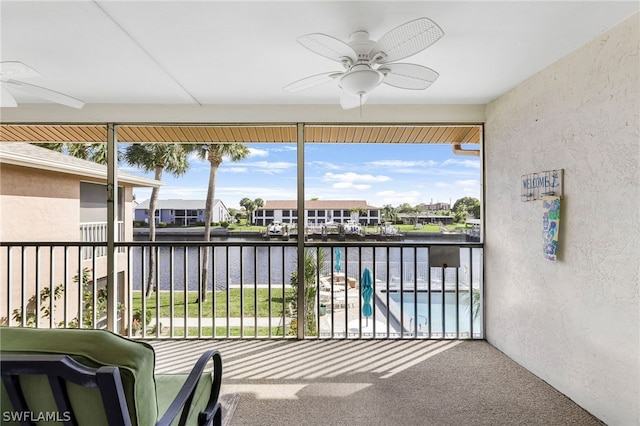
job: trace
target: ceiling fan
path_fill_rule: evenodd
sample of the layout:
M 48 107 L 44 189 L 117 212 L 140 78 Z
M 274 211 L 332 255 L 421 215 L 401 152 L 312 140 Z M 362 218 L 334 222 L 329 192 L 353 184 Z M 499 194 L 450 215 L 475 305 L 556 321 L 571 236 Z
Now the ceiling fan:
M 17 102 L 7 88 L 17 90 L 47 100 L 60 104 L 79 109 L 83 107 L 84 103 L 79 100 L 64 94 L 38 86 L 22 82 L 20 80 L 41 75 L 37 71 L 23 63 L 18 61 L 9 61 L 5 62 L 0 62 L 0 107 L 17 107 Z
M 297 92 L 337 80 L 338 84 L 342 89 L 340 104 L 344 110 L 363 106 L 372 90 L 382 83 L 398 88 L 416 90 L 423 90 L 430 86 L 440 75 L 435 71 L 420 65 L 408 63 L 395 63 L 395 61 L 411 56 L 425 49 L 445 35 L 441 28 L 428 18 L 420 18 L 400 25 L 382 36 L 377 42 L 370 40 L 367 31 L 355 31 L 346 43 L 338 39 L 322 33 L 315 33 L 302 36 L 297 39 L 300 44 L 314 52 L 342 64 L 345 71 L 333 71 L 315 75 L 296 81 L 284 87 L 287 92 Z

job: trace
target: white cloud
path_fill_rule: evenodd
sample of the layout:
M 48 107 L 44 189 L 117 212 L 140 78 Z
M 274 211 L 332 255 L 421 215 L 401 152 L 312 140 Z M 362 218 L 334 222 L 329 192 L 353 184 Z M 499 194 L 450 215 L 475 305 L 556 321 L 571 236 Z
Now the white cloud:
M 246 186 L 230 187 L 224 187 L 216 188 L 216 198 L 221 199 L 228 208 L 239 208 L 239 201 L 246 196 L 252 199 L 259 197 L 266 201 L 267 200 L 295 200 L 296 196 L 296 191 L 293 189 L 284 187 L 268 186 L 261 187 L 257 186 Z
M 260 173 L 270 174 L 281 173 L 296 167 L 296 163 L 286 162 L 277 162 L 257 161 L 259 162 L 247 163 L 246 166 L 250 168 L 254 171 Z
M 254 157 L 265 157 L 269 156 L 269 152 L 266 150 L 265 150 L 254 148 L 249 147 L 249 154 L 248 156 L 249 158 Z
M 311 166 L 321 168 L 319 169 L 323 169 L 338 170 L 342 168 L 342 167 L 332 163 L 323 161 L 313 161 L 306 163 L 307 167 Z
M 344 173 L 340 174 L 335 174 L 330 172 L 323 175 L 323 180 L 329 182 L 337 181 L 355 183 L 355 182 L 372 183 L 386 182 L 392 180 L 390 177 L 382 175 L 375 176 L 370 174 L 359 174 L 351 172 Z
M 249 170 L 245 167 L 236 166 L 226 167 L 225 170 L 226 172 L 237 173 L 245 173 Z
M 434 167 L 438 165 L 437 161 L 427 160 L 429 161 L 418 160 L 414 161 L 400 160 L 379 160 L 365 163 L 366 165 L 382 167 L 395 168 L 404 168 L 427 167 Z
M 201 200 L 206 199 L 207 190 L 207 186 L 193 187 L 162 186 L 159 193 L 159 199 L 163 200 L 170 199 Z M 149 199 L 151 194 L 151 188 L 136 188 L 134 191 L 137 202 L 141 202 Z
M 274 145 L 274 148 L 270 148 L 271 151 L 276 152 L 281 152 L 294 151 L 298 150 L 296 144 L 276 144 L 278 145 Z
M 477 192 L 479 184 L 477 180 L 473 179 L 467 180 L 458 180 L 451 183 L 449 182 L 436 182 L 434 185 L 435 187 L 444 189 L 461 188 L 469 188 L 473 189 Z
M 355 184 L 351 182 L 336 182 L 331 186 L 335 189 L 347 189 L 362 190 L 366 190 L 371 188 L 372 186 L 371 185 L 363 184 Z
M 273 174 L 277 174 L 284 173 L 291 169 L 296 167 L 296 163 L 285 162 L 254 161 L 256 162 L 243 162 L 239 165 L 234 165 L 234 163 L 223 163 L 220 169 L 221 172 L 231 172 L 238 173 L 242 172 L 246 173 Z
M 416 191 L 406 191 L 404 192 L 388 190 L 386 191 L 381 191 L 376 193 L 376 201 L 377 205 L 382 206 L 387 204 L 391 204 L 393 206 L 397 206 L 404 203 L 409 203 L 410 205 L 414 205 L 420 202 L 422 196 L 420 192 Z
M 456 185 L 464 187 L 477 187 L 478 185 L 478 181 L 473 179 L 469 179 L 471 180 L 460 180 L 455 182 Z
M 480 167 L 480 163 L 479 159 L 447 159 L 440 165 L 444 166 L 448 166 L 451 165 L 456 166 L 460 166 L 474 168 L 478 168 Z

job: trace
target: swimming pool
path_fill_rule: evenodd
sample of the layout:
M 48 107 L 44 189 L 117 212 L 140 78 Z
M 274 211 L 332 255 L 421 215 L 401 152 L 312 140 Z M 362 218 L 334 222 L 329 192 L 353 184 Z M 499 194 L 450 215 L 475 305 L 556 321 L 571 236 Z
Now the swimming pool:
M 443 301 L 443 293 L 439 291 L 432 291 L 430 300 L 428 292 L 419 292 L 389 292 L 389 311 L 399 320 L 403 317 L 402 324 L 406 332 L 413 333 L 417 332 L 418 336 L 425 336 L 437 338 L 441 337 L 462 338 L 469 338 L 471 327 L 471 317 L 467 292 L 445 292 Z M 473 338 L 482 337 L 480 317 L 473 322 Z M 385 301 L 386 293 L 380 296 Z M 415 320 L 417 312 L 417 323 Z

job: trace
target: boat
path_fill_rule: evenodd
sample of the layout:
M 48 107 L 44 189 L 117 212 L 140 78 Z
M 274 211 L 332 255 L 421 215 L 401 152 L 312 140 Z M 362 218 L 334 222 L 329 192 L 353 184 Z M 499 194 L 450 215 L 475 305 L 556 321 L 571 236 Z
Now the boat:
M 328 235 L 338 235 L 340 231 L 340 224 L 336 222 L 331 221 L 325 223 L 324 226 L 323 232 Z
M 357 222 L 353 221 L 348 221 L 344 223 L 342 223 L 345 235 L 361 235 L 362 233 L 362 229 L 361 225 Z
M 386 236 L 394 236 L 398 234 L 399 232 L 398 228 L 393 226 L 391 222 L 385 222 L 381 227 L 381 232 L 380 230 L 381 235 Z
M 273 222 L 268 226 L 266 235 L 267 239 L 274 237 L 278 237 L 288 239 L 289 233 L 288 225 L 280 222 Z

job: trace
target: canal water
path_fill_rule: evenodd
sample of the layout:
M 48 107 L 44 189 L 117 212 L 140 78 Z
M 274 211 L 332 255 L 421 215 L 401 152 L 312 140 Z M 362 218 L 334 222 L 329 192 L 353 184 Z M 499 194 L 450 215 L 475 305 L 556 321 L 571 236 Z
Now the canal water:
M 320 273 L 327 276 L 336 271 L 357 280 L 366 267 L 374 273 L 374 282 L 388 284 L 389 289 L 396 289 L 402 282 L 402 288 L 412 288 L 417 281 L 418 288 L 427 287 L 427 281 L 431 282 L 431 289 L 439 289 L 442 281 L 442 268 L 428 268 L 428 247 L 351 247 L 341 246 L 336 242 L 336 248 L 323 248 L 324 256 Z M 229 242 L 246 242 L 250 246 L 215 246 L 214 238 L 209 264 L 208 288 L 220 290 L 239 285 L 250 287 L 270 284 L 280 287 L 289 283 L 292 272 L 296 269 L 297 251 L 294 246 L 251 246 L 256 239 L 228 237 L 217 240 Z M 159 290 L 183 290 L 186 283 L 188 290 L 199 290 L 203 248 L 180 246 L 178 240 L 173 247 L 160 247 L 157 262 Z M 458 279 L 461 285 L 467 285 L 470 276 L 475 277 L 474 284 L 480 275 L 481 255 L 479 249 L 461 247 L 460 252 L 461 266 Z M 149 270 L 148 262 L 149 248 L 133 247 L 133 288 L 138 291 L 144 286 Z M 453 267 L 445 271 L 445 286 L 455 285 L 456 271 Z M 406 240 L 405 244 L 419 242 Z M 470 256 L 473 261 L 473 269 L 470 264 Z M 310 248 L 310 252 L 315 252 L 315 248 Z M 340 256 L 339 267 L 336 261 Z

